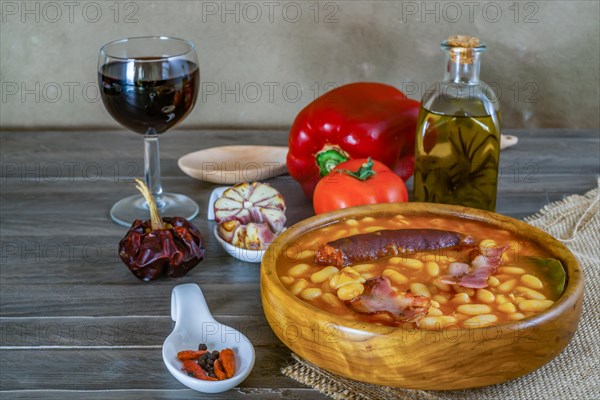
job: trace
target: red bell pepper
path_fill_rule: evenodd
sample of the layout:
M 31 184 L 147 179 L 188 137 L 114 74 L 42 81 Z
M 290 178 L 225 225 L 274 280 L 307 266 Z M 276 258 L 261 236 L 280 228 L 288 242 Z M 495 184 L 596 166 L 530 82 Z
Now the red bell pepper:
M 287 157 L 287 165 L 290 175 L 301 184 L 306 196 L 312 200 L 314 189 L 320 178 L 328 174 L 336 165 L 349 159 L 364 158 L 370 157 L 384 164 L 405 180 L 413 174 L 414 160 L 415 135 L 420 103 L 407 98 L 402 92 L 391 86 L 379 83 L 359 82 L 345 85 L 329 91 L 308 105 L 299 113 L 294 122 L 289 137 L 289 151 Z

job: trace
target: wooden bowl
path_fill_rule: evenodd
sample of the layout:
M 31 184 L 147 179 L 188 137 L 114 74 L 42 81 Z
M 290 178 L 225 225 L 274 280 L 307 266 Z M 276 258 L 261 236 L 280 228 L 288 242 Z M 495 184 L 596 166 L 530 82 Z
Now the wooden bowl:
M 558 241 L 547 234 L 523 222 L 490 212 L 461 207 L 419 203 L 396 203 L 363 206 L 340 210 L 307 219 L 289 228 L 268 248 L 261 265 L 261 293 L 263 307 L 267 320 L 278 337 L 295 353 L 324 369 L 348 378 L 376 384 L 416 389 L 447 390 L 470 388 L 496 384 L 525 375 L 549 362 L 567 346 L 575 332 L 580 318 L 584 286 L 582 270 L 573 254 Z M 492 226 L 510 231 L 536 243 L 551 256 L 561 261 L 567 272 L 567 284 L 563 295 L 547 310 L 523 320 L 479 328 L 432 331 L 391 327 L 353 321 L 334 315 L 310 305 L 293 295 L 280 281 L 276 271 L 276 260 L 285 253 L 299 236 L 311 230 L 342 219 L 387 214 L 416 214 L 434 217 L 451 216 L 482 221 Z

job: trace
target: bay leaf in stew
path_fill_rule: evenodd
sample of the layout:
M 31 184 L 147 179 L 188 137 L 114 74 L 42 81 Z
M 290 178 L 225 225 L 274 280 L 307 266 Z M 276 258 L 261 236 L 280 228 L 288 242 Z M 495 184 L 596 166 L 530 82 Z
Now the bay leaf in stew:
M 556 299 L 561 296 L 564 290 L 567 278 L 565 270 L 561 262 L 558 259 L 533 256 L 529 256 L 524 258 L 524 262 L 533 264 L 538 271 L 544 276 L 546 277 L 549 287 Z

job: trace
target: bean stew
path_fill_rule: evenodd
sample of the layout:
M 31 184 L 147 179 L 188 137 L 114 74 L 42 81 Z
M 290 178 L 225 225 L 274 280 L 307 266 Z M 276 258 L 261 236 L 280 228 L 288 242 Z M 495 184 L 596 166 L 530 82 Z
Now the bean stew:
M 313 230 L 299 237 L 276 262 L 279 279 L 293 294 L 309 304 L 333 314 L 357 321 L 394 326 L 413 324 L 422 329 L 435 330 L 450 328 L 482 327 L 510 321 L 521 320 L 549 308 L 561 295 L 565 285 L 566 275 L 560 261 L 550 258 L 533 242 L 479 221 L 456 218 L 398 214 L 346 219 Z

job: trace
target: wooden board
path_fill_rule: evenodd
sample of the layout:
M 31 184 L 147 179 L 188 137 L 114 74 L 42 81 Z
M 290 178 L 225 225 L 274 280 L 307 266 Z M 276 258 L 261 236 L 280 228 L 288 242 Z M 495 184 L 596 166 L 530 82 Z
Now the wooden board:
M 172 327 L 169 312 L 170 290 L 179 283 L 196 282 L 203 287 L 208 303 L 216 318 L 245 332 L 257 347 L 257 360 L 253 373 L 238 389 L 210 398 L 227 399 L 271 399 L 278 398 L 317 399 L 326 397 L 280 374 L 279 370 L 289 359 L 290 353 L 266 325 L 260 301 L 258 266 L 243 263 L 227 256 L 208 233 L 213 225 L 203 220 L 209 193 L 216 185 L 195 181 L 177 168 L 177 158 L 191 151 L 232 144 L 287 145 L 287 131 L 230 131 L 173 131 L 161 137 L 162 173 L 164 190 L 183 193 L 195 199 L 203 211 L 194 222 L 205 235 L 209 252 L 206 260 L 184 278 L 144 283 L 134 278 L 116 256 L 116 245 L 126 230 L 108 220 L 108 210 L 113 203 L 125 195 L 136 193 L 130 178 L 142 175 L 142 137 L 125 131 L 76 131 L 0 132 L 0 375 L 0 396 L 4 399 L 58 398 L 62 399 L 151 398 L 177 399 L 201 396 L 183 387 L 168 373 L 160 357 L 160 345 Z M 502 152 L 498 212 L 519 218 L 532 214 L 549 202 L 573 193 L 583 193 L 595 186 L 599 168 L 600 141 L 598 130 L 507 131 L 519 138 L 519 145 Z M 288 218 L 292 224 L 312 215 L 311 207 L 298 185 L 287 174 L 269 181 L 285 194 L 289 209 Z

